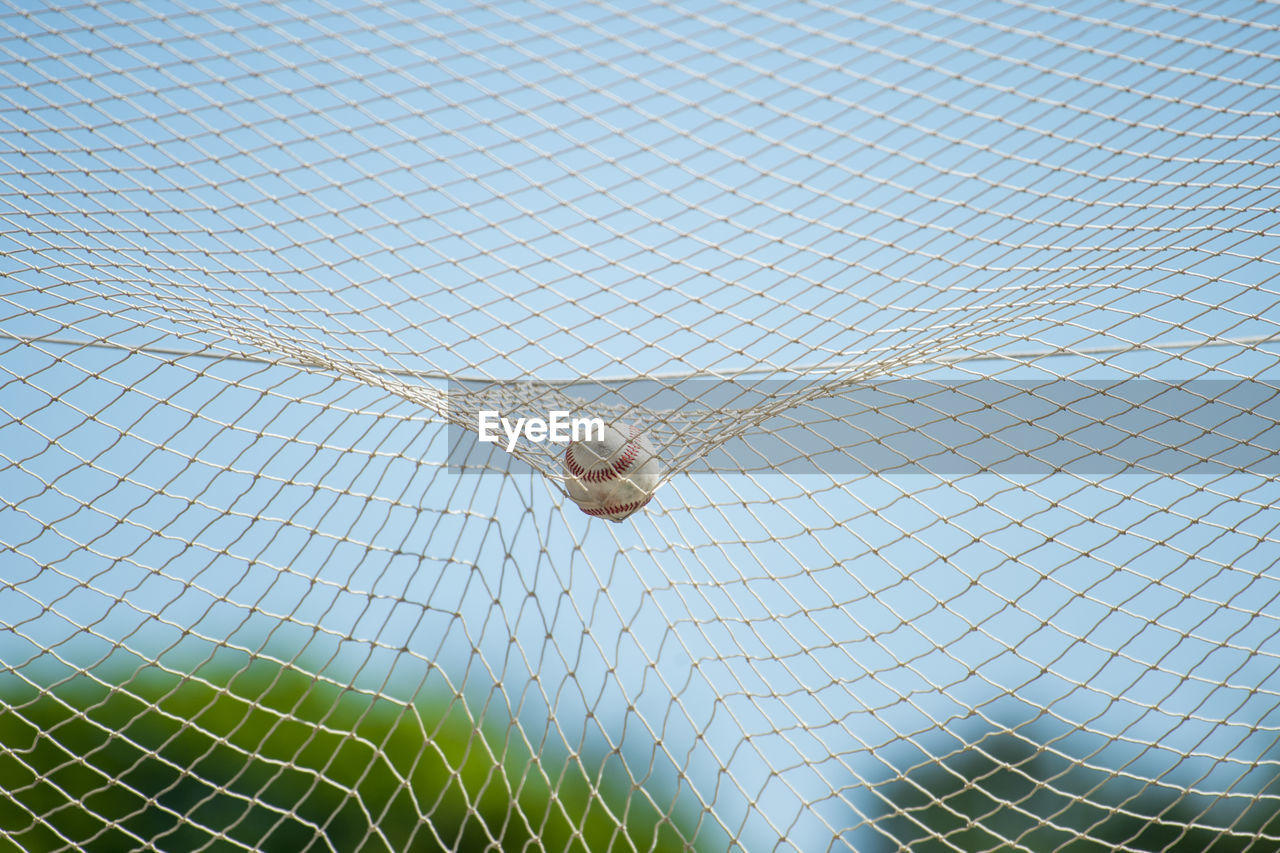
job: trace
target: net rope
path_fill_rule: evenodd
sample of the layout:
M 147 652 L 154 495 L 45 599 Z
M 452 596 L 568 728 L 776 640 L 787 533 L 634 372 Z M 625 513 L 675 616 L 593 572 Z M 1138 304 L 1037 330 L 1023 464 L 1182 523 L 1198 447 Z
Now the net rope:
M 0 849 L 315 850 L 1271 850 L 1280 847 L 1279 535 L 1280 15 L 1273 3 L 789 2 L 155 2 L 92 2 L 0 5 L 0 787 Z M 618 525 L 584 515 L 567 495 L 563 443 L 479 441 L 478 411 L 529 419 L 554 410 L 638 426 L 659 452 L 662 478 L 650 504 Z

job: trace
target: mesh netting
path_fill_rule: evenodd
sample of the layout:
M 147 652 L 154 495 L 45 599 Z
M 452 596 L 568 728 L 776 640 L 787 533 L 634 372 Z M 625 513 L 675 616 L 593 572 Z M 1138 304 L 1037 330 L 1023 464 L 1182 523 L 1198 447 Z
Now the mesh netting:
M 1280 272 L 1280 11 L 1266 3 L 734 3 L 130 2 L 8 4 L 0 23 L 0 840 L 3 849 L 518 850 L 1270 850 L 1280 848 L 1280 638 L 1278 279 Z M 561 410 L 642 429 L 662 459 L 652 502 L 618 525 L 583 514 L 566 493 L 563 443 L 477 440 L 480 410 L 515 420 Z

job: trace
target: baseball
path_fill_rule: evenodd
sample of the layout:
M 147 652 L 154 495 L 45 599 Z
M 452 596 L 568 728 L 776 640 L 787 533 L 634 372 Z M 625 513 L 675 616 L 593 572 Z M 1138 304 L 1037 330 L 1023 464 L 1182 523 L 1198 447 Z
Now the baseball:
M 569 496 L 586 514 L 619 522 L 632 514 L 649 502 L 660 480 L 661 466 L 653 447 L 636 426 L 622 425 L 618 428 L 604 424 L 603 437 L 570 442 L 564 456 L 565 480 Z

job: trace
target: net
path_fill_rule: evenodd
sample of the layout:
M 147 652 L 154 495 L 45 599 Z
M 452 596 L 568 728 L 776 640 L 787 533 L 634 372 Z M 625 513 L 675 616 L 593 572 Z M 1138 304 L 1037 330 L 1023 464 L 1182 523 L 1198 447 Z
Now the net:
M 0 849 L 111 850 L 1270 850 L 1280 847 L 1277 451 L 1278 97 L 1280 16 L 1269 3 L 871 3 L 331 2 L 105 2 L 4 6 L 0 44 Z M 651 502 L 618 525 L 580 512 L 566 489 L 565 444 L 522 435 L 483 442 L 478 417 L 487 410 L 516 424 L 557 412 L 635 426 L 657 450 L 662 472 Z

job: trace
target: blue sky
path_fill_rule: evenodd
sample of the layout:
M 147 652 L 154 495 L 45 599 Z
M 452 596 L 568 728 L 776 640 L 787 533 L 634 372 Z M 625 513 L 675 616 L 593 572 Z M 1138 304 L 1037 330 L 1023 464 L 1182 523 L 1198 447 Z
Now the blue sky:
M 642 752 L 655 731 L 732 833 L 802 850 L 831 833 L 801 802 L 885 773 L 878 758 L 974 712 L 998 721 L 1041 709 L 1107 746 L 1090 761 L 1113 767 L 1160 737 L 1134 773 L 1226 789 L 1242 767 L 1187 754 L 1257 756 L 1275 736 L 1275 482 L 1248 472 L 1219 478 L 787 477 L 757 469 L 675 478 L 633 524 L 610 526 L 583 516 L 545 478 L 514 462 L 510 476 L 450 472 L 443 424 L 413 404 L 330 372 L 270 363 L 303 350 L 440 385 L 450 378 L 563 379 L 860 365 L 888 373 L 898 355 L 937 375 L 1274 378 L 1277 286 L 1277 12 L 1266 4 L 1032 3 L 391 3 L 12 5 L 0 25 L 0 424 L 1 659 L 31 672 L 57 658 L 85 667 L 119 646 L 141 659 L 199 660 L 220 639 L 246 650 L 307 647 L 329 675 L 404 696 L 422 684 L 432 662 L 473 696 L 500 695 L 538 732 L 554 708 L 570 746 L 608 736 Z M 1103 353 L 938 366 L 937 357 L 1064 347 Z

